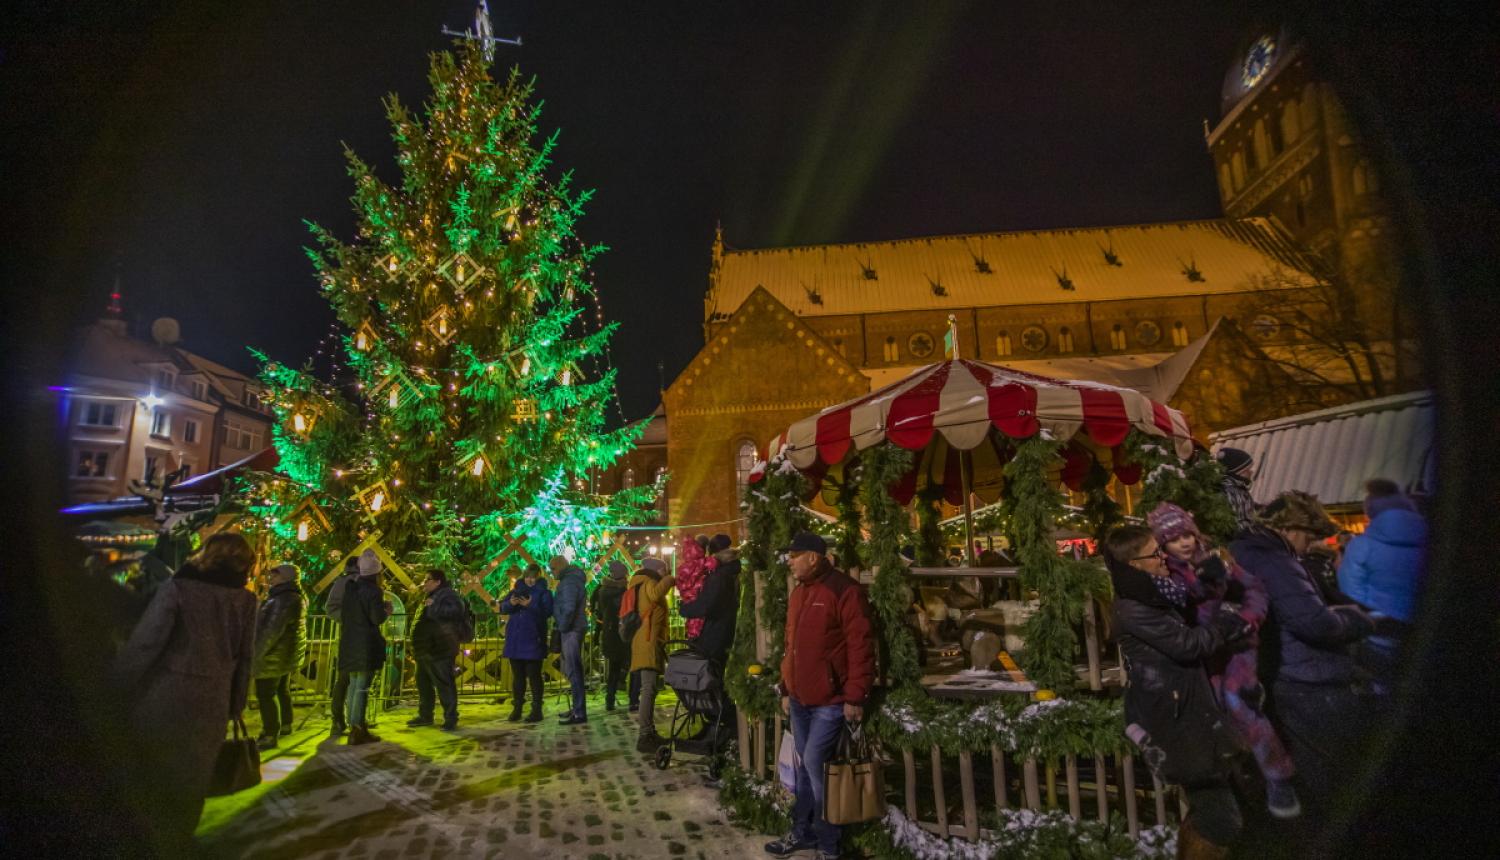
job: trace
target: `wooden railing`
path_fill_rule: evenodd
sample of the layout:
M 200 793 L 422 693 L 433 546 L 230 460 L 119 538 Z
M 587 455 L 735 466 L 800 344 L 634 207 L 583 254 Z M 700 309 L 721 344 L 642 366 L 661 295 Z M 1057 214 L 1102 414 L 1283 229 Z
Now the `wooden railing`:
M 1126 751 L 1082 758 L 1070 755 L 1055 761 L 1036 760 L 992 745 L 987 756 L 971 751 L 947 752 L 934 745 L 925 753 L 905 749 L 889 756 L 885 769 L 887 802 L 902 809 L 907 818 L 938 836 L 980 840 L 980 817 L 986 808 L 1061 811 L 1076 819 L 1108 820 L 1112 811 L 1121 813 L 1132 837 L 1154 824 L 1174 824 L 1182 818 L 1182 797 L 1178 791 L 1159 782 Z M 738 722 L 740 767 L 759 778 L 778 780 L 776 765 L 786 724 L 782 717 L 747 721 L 742 714 Z

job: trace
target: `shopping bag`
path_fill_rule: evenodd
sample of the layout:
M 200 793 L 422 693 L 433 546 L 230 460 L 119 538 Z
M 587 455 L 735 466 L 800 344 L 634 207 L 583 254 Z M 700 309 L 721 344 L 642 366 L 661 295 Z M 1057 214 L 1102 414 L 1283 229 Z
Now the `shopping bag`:
M 867 822 L 882 818 L 885 814 L 883 778 L 880 765 L 859 723 L 844 727 L 832 758 L 824 764 L 825 790 L 824 818 L 829 824 L 846 825 Z
M 794 738 L 791 730 L 785 730 L 783 734 L 777 763 L 779 779 L 782 785 L 790 792 L 795 793 L 796 787 L 796 759 Z
M 216 757 L 207 796 L 213 797 L 232 794 L 259 784 L 261 780 L 259 750 L 256 742 L 245 727 L 243 719 L 238 717 L 231 722 L 233 737 L 223 741 Z

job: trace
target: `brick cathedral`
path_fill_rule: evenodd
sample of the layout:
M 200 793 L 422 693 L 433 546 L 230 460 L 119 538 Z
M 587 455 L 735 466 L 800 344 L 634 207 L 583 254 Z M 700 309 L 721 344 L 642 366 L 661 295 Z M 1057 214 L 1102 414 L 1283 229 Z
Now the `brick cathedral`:
M 1205 132 L 1226 217 L 1210 220 L 917 238 L 882 242 L 745 250 L 727 250 L 721 234 L 714 242 L 704 306 L 702 350 L 668 386 L 641 449 L 605 477 L 603 489 L 671 473 L 663 516 L 669 525 L 739 533 L 738 491 L 773 435 L 813 412 L 895 382 L 917 368 L 942 359 L 949 316 L 956 317 L 961 355 L 1040 374 L 1129 386 L 1184 411 L 1200 439 L 1209 432 L 1331 404 L 1412 387 L 1415 374 L 1393 298 L 1394 268 L 1383 238 L 1388 218 L 1375 173 L 1328 86 L 1318 81 L 1306 56 L 1285 31 L 1249 37 L 1225 77 L 1221 118 Z M 1310 359 L 1308 330 L 1317 338 L 1335 320 L 1356 322 L 1352 336 L 1335 325 L 1337 339 L 1359 341 L 1369 366 L 1354 379 L 1339 356 Z

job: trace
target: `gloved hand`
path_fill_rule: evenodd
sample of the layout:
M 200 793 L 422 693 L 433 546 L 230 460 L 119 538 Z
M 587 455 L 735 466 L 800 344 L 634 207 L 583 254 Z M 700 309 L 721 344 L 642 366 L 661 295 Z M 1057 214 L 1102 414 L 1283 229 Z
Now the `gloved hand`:
M 1238 644 L 1247 645 L 1245 641 L 1254 630 L 1253 625 L 1240 616 L 1232 605 L 1220 604 L 1216 612 L 1209 621 L 1211 627 L 1222 634 L 1226 645 L 1233 647 Z
M 1198 577 L 1207 584 L 1218 586 L 1222 584 L 1228 579 L 1228 571 L 1222 559 L 1217 554 L 1210 554 L 1198 567 Z
M 1239 696 L 1242 701 L 1254 711 L 1258 713 L 1263 713 L 1266 692 L 1264 685 L 1257 683 L 1254 685 L 1246 688 L 1239 691 Z

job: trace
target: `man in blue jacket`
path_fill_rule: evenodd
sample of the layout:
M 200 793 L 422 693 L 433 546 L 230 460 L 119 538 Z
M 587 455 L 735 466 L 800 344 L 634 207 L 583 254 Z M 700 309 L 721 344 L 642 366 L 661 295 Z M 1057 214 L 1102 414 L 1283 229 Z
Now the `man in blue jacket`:
M 586 698 L 582 652 L 582 641 L 587 628 L 587 597 L 583 571 L 563 556 L 559 555 L 550 559 L 549 566 L 557 582 L 554 604 L 554 617 L 561 640 L 562 669 L 570 684 L 572 701 L 570 711 L 561 718 L 562 725 L 587 723 Z
M 1414 617 L 1417 598 L 1425 567 L 1428 525 L 1412 501 L 1395 483 L 1385 479 L 1373 479 L 1367 482 L 1364 509 L 1369 523 L 1364 533 L 1353 538 L 1347 546 L 1337 574 L 1339 586 L 1350 598 L 1371 611 L 1381 629 L 1365 641 L 1362 657 L 1382 690 L 1394 666 L 1400 640 Z
M 1257 518 L 1258 524 L 1231 543 L 1233 558 L 1266 586 L 1270 609 L 1260 634 L 1260 679 L 1270 687 L 1271 714 L 1314 803 L 1327 801 L 1336 787 L 1336 774 L 1352 770 L 1361 727 L 1368 719 L 1368 703 L 1350 647 L 1374 631 L 1372 620 L 1357 606 L 1329 606 L 1299 559 L 1317 541 L 1333 536 L 1338 530 L 1316 498 L 1304 492 L 1288 491 L 1269 503 Z

